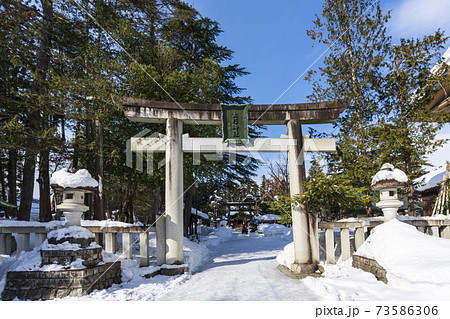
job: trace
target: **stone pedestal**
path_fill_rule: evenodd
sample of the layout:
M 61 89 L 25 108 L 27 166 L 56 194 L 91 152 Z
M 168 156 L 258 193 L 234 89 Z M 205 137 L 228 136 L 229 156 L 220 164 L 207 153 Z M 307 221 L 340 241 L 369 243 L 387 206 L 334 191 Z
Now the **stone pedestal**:
M 159 272 L 161 275 L 170 276 L 180 275 L 184 273 L 188 272 L 188 266 L 185 264 L 181 264 L 183 265 L 162 265 Z
M 48 234 L 48 244 L 40 251 L 42 260 L 41 266 L 57 264 L 64 270 L 50 271 L 41 270 L 35 271 L 12 271 L 7 273 L 7 281 L 2 296 L 2 300 L 12 300 L 16 298 L 23 300 L 46 300 L 71 296 L 81 296 L 89 293 L 95 289 L 106 289 L 112 285 L 121 283 L 121 262 L 103 264 L 102 249 L 95 242 L 95 236 L 84 228 L 73 226 L 53 231 Z M 83 260 L 81 264 L 87 268 L 75 267 L 81 269 L 71 269 L 71 264 L 79 259 Z
M 121 284 L 121 266 L 119 261 L 115 263 L 109 263 L 91 268 L 57 271 L 13 271 L 7 273 L 5 289 L 2 294 L 2 300 L 12 300 L 16 298 L 23 300 L 49 300 L 57 298 L 62 298 L 70 296 L 76 297 L 80 297 L 89 293 L 96 289 L 104 289 L 108 288 L 114 284 Z

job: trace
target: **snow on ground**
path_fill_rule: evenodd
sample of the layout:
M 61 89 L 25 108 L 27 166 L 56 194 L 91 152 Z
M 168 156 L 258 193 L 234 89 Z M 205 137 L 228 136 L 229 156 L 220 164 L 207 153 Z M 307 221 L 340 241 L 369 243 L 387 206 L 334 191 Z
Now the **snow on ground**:
M 217 301 L 224 300 L 230 301 L 253 300 L 318 300 L 320 297 L 314 293 L 302 282 L 288 278 L 278 270 L 275 256 L 286 243 L 285 240 L 275 237 L 260 236 L 256 234 L 246 235 L 234 233 L 232 238 L 216 248 L 214 259 L 203 267 L 202 271 L 192 276 L 178 287 L 158 296 L 155 300 L 168 300 L 172 301 L 181 300 Z
M 322 263 L 325 270 L 322 278 L 307 277 L 303 281 L 312 291 L 326 300 L 363 300 L 367 301 L 376 300 L 442 300 L 449 299 L 448 292 L 450 288 L 450 240 L 431 236 L 421 233 L 414 227 L 396 220 L 392 220 L 375 228 L 373 232 L 356 253 L 360 255 L 376 259 L 387 271 L 388 284 L 377 281 L 372 274 L 351 267 L 351 259 L 344 262 L 339 260 L 337 265 L 327 265 Z M 277 261 L 281 264 L 288 266 L 294 261 L 292 243 L 285 247 L 283 252 L 277 256 Z
M 449 300 L 450 282 L 450 241 L 422 234 L 410 226 L 395 221 L 379 226 L 373 233 L 368 242 L 360 248 L 359 254 L 376 255 L 380 262 L 388 271 L 388 284 L 377 281 L 372 274 L 351 267 L 351 259 L 343 263 L 340 259 L 336 265 L 328 265 L 321 262 L 326 272 L 319 278 L 291 279 L 282 274 L 277 268 L 284 247 L 287 252 L 282 263 L 290 264 L 293 259 L 291 251 L 293 245 L 285 245 L 293 238 L 285 236 L 268 236 L 261 234 L 242 235 L 228 228 L 208 229 L 209 234 L 201 237 L 199 243 L 185 239 L 184 246 L 185 263 L 189 265 L 189 273 L 173 277 L 158 275 L 152 278 L 143 277 L 159 268 L 153 264 L 149 267 L 139 267 L 137 244 L 134 248 L 135 258 L 131 260 L 120 258 L 121 250 L 114 254 L 103 253 L 105 263 L 120 260 L 122 264 L 122 284 L 78 298 L 65 298 L 64 300 L 233 300 L 315 300 L 330 301 L 347 300 L 383 301 L 402 300 Z M 0 292 L 4 287 L 6 270 L 15 269 L 39 257 L 36 248 L 34 252 L 22 253 L 18 258 L 0 255 Z M 156 240 L 153 232 L 150 237 L 150 253 L 154 255 Z M 323 232 L 319 232 L 320 242 L 324 247 Z M 291 260 L 285 259 L 290 255 Z
M 450 286 L 450 240 L 429 235 L 419 232 L 415 227 L 396 220 L 375 227 L 373 232 L 361 246 L 355 254 L 370 258 L 376 259 L 381 266 L 386 269 L 389 282 L 391 277 L 411 282 L 425 282 Z

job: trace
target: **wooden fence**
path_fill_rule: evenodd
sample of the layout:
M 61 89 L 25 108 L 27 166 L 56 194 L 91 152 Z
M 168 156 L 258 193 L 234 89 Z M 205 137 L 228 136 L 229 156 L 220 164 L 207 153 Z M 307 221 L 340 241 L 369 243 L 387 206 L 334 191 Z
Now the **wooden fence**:
M 353 251 L 356 251 L 363 243 L 370 234 L 373 228 L 384 222 L 380 221 L 366 221 L 362 222 L 356 221 L 352 222 L 323 222 L 319 223 L 319 229 L 325 230 L 325 245 L 321 245 L 320 249 L 326 251 L 326 263 L 333 264 L 336 262 L 336 255 L 339 255 L 339 251 L 337 251 L 340 245 L 340 255 L 343 261 L 348 260 L 351 256 Z M 434 236 L 450 239 L 450 219 L 413 219 L 409 220 L 403 220 L 401 221 L 414 226 L 421 232 Z M 337 246 L 335 238 L 336 238 L 340 241 Z M 349 235 L 353 232 L 353 238 Z

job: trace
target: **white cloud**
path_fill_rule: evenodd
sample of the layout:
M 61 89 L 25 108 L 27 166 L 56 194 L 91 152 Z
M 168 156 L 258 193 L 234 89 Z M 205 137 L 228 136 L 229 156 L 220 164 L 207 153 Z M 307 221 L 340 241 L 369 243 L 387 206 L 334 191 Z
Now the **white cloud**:
M 450 10 L 450 0 L 401 0 L 392 6 L 392 18 L 390 21 L 389 26 L 395 36 L 407 38 L 410 37 L 420 37 L 433 33 L 439 28 L 450 34 L 450 20 L 448 17 Z

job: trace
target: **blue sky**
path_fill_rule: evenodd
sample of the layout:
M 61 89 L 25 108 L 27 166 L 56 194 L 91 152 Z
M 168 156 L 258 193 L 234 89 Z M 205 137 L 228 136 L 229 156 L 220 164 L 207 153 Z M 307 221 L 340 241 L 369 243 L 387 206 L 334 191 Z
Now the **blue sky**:
M 203 15 L 219 22 L 223 31 L 218 42 L 235 51 L 232 63 L 237 63 L 245 67 L 251 74 L 237 80 L 238 85 L 246 89 L 244 94 L 252 97 L 255 104 L 288 103 L 297 103 L 306 102 L 311 89 L 303 76 L 308 69 L 320 67 L 326 47 L 318 45 L 313 47 L 313 41 L 307 37 L 306 30 L 311 29 L 315 14 L 321 14 L 323 1 L 309 1 L 287 0 L 282 1 L 258 0 L 186 0 Z M 450 0 L 391 0 L 380 2 L 384 11 L 390 10 L 392 17 L 388 25 L 388 31 L 394 39 L 425 36 L 440 28 L 450 35 L 450 20 L 447 15 L 450 10 Z M 431 163 L 436 166 L 444 165 L 446 155 L 450 153 L 450 145 L 430 156 Z M 278 137 L 286 132 L 284 126 L 269 126 L 266 135 L 270 137 Z M 324 132 L 329 132 L 333 129 L 331 124 L 314 125 L 314 128 Z M 440 133 L 439 138 L 450 138 L 450 129 L 448 124 Z M 267 170 L 263 167 L 258 172 L 258 181 Z M 278 155 L 270 155 L 267 159 L 274 160 Z M 307 134 L 307 126 L 303 126 L 303 133 Z

